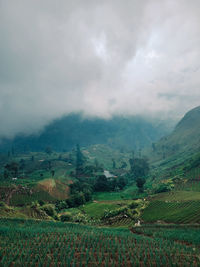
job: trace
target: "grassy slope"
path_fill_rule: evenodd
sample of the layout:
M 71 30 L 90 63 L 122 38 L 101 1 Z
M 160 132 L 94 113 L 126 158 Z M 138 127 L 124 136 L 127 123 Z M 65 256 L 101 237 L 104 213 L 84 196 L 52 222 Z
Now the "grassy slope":
M 113 202 L 109 203 L 110 202 L 105 203 L 106 202 L 102 203 L 89 203 L 85 205 L 81 208 L 82 211 L 91 217 L 96 218 L 94 219 L 99 219 L 103 216 L 105 211 L 115 210 L 115 209 L 119 208 L 119 206 L 118 204 Z
M 150 153 L 150 157 L 152 161 L 159 161 L 163 159 L 169 159 L 173 160 L 173 156 L 181 158 L 185 156 L 189 157 L 193 154 L 199 150 L 200 146 L 200 111 L 200 107 L 196 107 L 188 112 L 183 118 L 177 125 L 172 133 L 168 136 L 163 138 L 158 142 L 155 145 L 154 151 Z
M 1 205 L 0 208 L 0 218 L 12 218 L 33 219 L 47 220 L 51 220 L 53 219 L 46 214 L 46 213 L 41 210 L 36 208 L 36 207 L 27 206 L 22 208 L 16 207 L 12 207 L 5 205 Z
M 95 159 L 97 160 L 99 164 L 104 166 L 104 169 L 111 170 L 112 170 L 113 164 L 112 158 L 113 159 L 114 159 L 116 163 L 116 168 L 119 168 L 122 164 L 123 161 L 127 163 L 127 166 L 129 166 L 129 162 L 128 162 L 131 156 L 131 153 L 123 151 L 120 151 L 116 149 L 114 149 L 106 145 L 98 144 L 97 144 L 84 149 L 83 152 L 83 153 L 88 159 L 89 163 L 94 164 Z
M 93 195 L 94 200 L 101 201 L 111 200 L 116 201 L 124 199 L 127 200 L 135 199 L 140 198 L 146 197 L 148 195 L 145 193 L 140 193 L 139 195 L 137 187 L 134 182 L 133 184 L 125 187 L 124 190 L 123 190 L 119 192 L 98 192 Z

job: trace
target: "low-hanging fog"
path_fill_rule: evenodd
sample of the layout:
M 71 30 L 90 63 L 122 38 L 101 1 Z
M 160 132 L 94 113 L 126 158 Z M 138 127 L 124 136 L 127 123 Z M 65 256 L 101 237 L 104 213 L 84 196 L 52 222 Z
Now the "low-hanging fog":
M 71 112 L 82 112 L 86 116 L 95 116 L 108 118 L 115 114 L 135 115 L 139 114 L 162 118 L 178 118 L 191 108 L 200 104 L 200 0 L 172 0 L 103 0 L 99 1 L 89 0 L 20 0 L 16 1 L 8 0 L 0 0 L 0 136 L 12 136 L 20 132 L 30 133 L 42 127 L 51 120 L 58 117 Z

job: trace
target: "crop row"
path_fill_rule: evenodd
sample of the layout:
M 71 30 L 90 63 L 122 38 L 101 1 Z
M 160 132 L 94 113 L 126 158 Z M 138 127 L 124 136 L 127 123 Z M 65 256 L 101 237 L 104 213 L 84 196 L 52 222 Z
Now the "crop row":
M 98 266 L 190 266 L 199 266 L 200 262 L 193 248 L 184 244 L 180 244 L 171 239 L 164 239 L 157 236 L 153 238 L 146 236 L 134 234 L 127 229 L 117 229 L 99 228 L 69 224 L 48 222 L 44 223 L 20 220 L 16 221 L 8 220 L 0 220 L 0 265 L 5 266 Z
M 174 202 L 168 201 L 152 201 L 149 205 L 144 211 L 144 212 L 142 216 L 143 220 L 147 222 L 152 222 L 160 220 L 162 220 L 166 222 L 179 223 L 199 223 L 200 221 L 200 201 L 172 201 Z
M 179 241 L 188 245 L 198 246 L 196 247 L 200 248 L 200 231 L 199 226 L 187 226 L 182 226 L 178 227 L 174 225 L 170 226 L 165 226 L 159 225 L 161 226 L 148 225 L 144 225 L 146 226 L 131 228 L 134 233 L 142 234 L 146 236 L 150 236 L 154 238 L 161 238 L 169 240 Z
M 186 174 L 189 179 L 199 179 L 200 181 L 200 168 L 195 168 L 193 169 Z
M 180 184 L 176 186 L 176 190 L 191 191 L 200 192 L 200 179 L 196 180 L 191 180 L 193 179 L 189 180 L 185 183 Z

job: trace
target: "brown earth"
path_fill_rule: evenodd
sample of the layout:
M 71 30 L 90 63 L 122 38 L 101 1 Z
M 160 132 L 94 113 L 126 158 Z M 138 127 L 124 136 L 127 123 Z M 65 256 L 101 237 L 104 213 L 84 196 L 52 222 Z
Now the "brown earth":
M 40 181 L 36 187 L 37 189 L 42 190 L 47 192 L 53 197 L 60 200 L 67 199 L 69 196 L 70 190 L 68 185 L 58 180 L 52 179 L 47 179 Z

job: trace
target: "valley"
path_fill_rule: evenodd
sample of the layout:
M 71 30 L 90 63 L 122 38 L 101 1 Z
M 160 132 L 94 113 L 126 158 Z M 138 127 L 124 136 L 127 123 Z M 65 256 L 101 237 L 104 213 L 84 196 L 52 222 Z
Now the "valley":
M 1 237 L 0 246 L 0 262 L 2 266 L 20 266 L 20 264 L 35 266 L 107 266 L 199 266 L 200 245 L 199 240 L 200 214 L 200 155 L 198 151 L 198 138 L 199 124 L 196 131 L 189 131 L 187 118 L 187 114 L 170 135 L 142 149 L 124 148 L 106 144 L 94 144 L 82 147 L 78 143 L 74 148 L 67 151 L 56 151 L 49 145 L 42 151 L 17 151 L 11 142 L 11 150 L 5 153 L 4 146 L 0 158 L 0 233 Z M 187 146 L 177 149 L 171 149 L 175 143 L 173 135 L 177 135 L 180 126 L 182 135 L 187 137 Z M 13 248 L 12 253 L 8 253 L 9 245 Z M 193 118 L 192 112 L 196 113 L 198 108 L 188 114 Z M 30 248 L 25 248 L 28 243 Z M 192 121 L 189 125 L 193 127 Z M 185 133 L 187 127 L 187 136 Z

